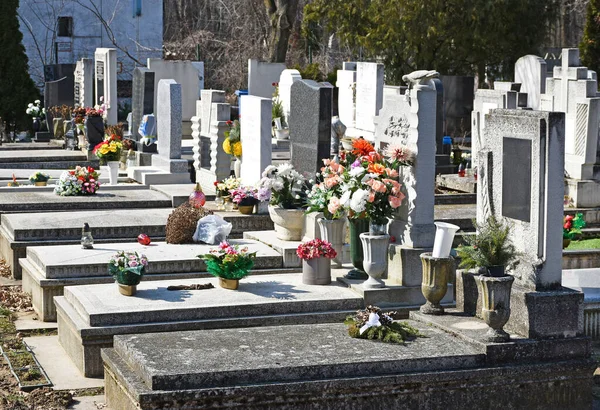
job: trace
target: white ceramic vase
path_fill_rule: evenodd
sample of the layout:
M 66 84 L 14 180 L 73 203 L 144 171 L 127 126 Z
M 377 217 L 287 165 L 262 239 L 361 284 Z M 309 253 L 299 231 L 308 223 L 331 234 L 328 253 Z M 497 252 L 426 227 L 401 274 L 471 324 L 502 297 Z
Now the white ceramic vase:
M 318 219 L 317 222 L 319 226 L 322 239 L 330 243 L 338 255 L 330 262 L 334 263 L 338 267 L 342 267 L 343 254 L 342 256 L 345 228 L 346 217 L 343 218 L 330 220 L 323 218 Z
M 107 166 L 109 169 L 109 184 L 112 185 L 117 185 L 118 183 L 118 177 L 120 161 L 107 161 Z
M 380 288 L 385 287 L 385 283 L 383 282 L 382 278 L 387 266 L 388 255 L 389 235 L 372 235 L 368 233 L 361 233 L 360 238 L 362 243 L 364 259 L 363 260 L 363 268 L 370 278 L 362 284 L 367 288 Z
M 241 172 L 241 165 L 242 161 L 240 158 L 236 157 L 234 161 L 234 173 L 236 178 L 240 178 Z

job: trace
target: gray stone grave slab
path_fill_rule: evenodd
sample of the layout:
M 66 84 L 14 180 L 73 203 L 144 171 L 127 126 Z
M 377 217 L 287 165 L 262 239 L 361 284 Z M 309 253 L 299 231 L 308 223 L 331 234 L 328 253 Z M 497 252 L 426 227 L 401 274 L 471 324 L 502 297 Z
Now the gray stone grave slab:
M 181 409 L 191 406 L 218 407 L 224 404 L 256 409 L 325 408 L 333 410 L 355 408 L 385 409 L 446 408 L 493 408 L 498 402 L 505 406 L 532 408 L 580 406 L 586 408 L 591 406 L 591 363 L 585 351 L 573 353 L 563 363 L 557 363 L 558 354 L 546 355 L 556 359 L 549 360 L 540 352 L 543 364 L 509 358 L 524 346 L 513 347 L 502 361 L 440 329 L 411 320 L 409 324 L 426 335 L 404 345 L 382 344 L 348 337 L 346 328 L 341 324 L 270 326 L 258 329 L 228 329 L 140 335 L 116 336 L 113 349 L 103 350 L 107 401 L 110 407 L 148 409 L 167 407 Z M 380 385 L 388 386 L 384 394 L 380 390 Z M 565 396 L 564 391 L 578 392 Z
M 248 59 L 248 95 L 252 95 L 264 98 L 272 98 L 275 89 L 273 84 L 279 82 L 281 74 L 286 68 L 285 63 L 273 63 L 261 61 L 254 59 Z
M 384 73 L 384 64 L 364 62 L 358 62 L 356 66 L 356 96 L 355 121 L 357 129 L 373 133 L 375 129 L 374 119 L 378 114 L 383 105 Z
M 99 349 L 112 346 L 113 336 L 120 334 L 170 332 L 181 330 L 261 326 L 272 324 L 312 323 L 341 321 L 348 314 L 363 306 L 363 300 L 351 291 L 335 284 L 328 286 L 312 286 L 302 284 L 301 274 L 272 274 L 266 275 L 252 275 L 241 280 L 239 289 L 234 292 L 219 287 L 217 278 L 144 281 L 139 286 L 135 297 L 120 296 L 115 284 L 66 287 L 64 296 L 55 298 L 58 314 L 59 339 L 68 354 L 85 376 L 94 377 L 103 375 Z M 168 291 L 166 287 L 173 285 L 211 282 L 216 288 L 194 291 Z
M 474 77 L 468 76 L 449 76 L 445 75 L 440 77 L 443 83 L 444 91 L 445 127 L 446 135 L 452 136 L 456 139 L 462 137 L 463 131 L 467 133 L 471 131 L 471 113 L 473 109 L 474 93 Z
M 74 82 L 73 75 L 69 77 L 64 77 L 58 80 L 46 82 L 44 86 L 44 106 L 47 107 L 66 105 L 72 106 L 74 101 Z
M 477 193 L 477 220 L 481 223 L 491 215 L 511 225 L 510 238 L 519 253 L 517 266 L 510 272 L 516 279 L 511 295 L 511 316 L 506 328 L 521 335 L 534 338 L 553 337 L 573 337 L 582 333 L 582 314 L 581 303 L 584 295 L 561 287 L 563 198 L 564 190 L 563 182 L 565 117 L 563 113 L 496 109 L 487 114 L 479 161 L 479 179 L 481 186 Z M 531 195 L 528 205 L 517 196 Z M 530 165 L 524 164 L 529 154 L 531 159 Z
M 297 171 L 306 176 L 312 176 L 322 168 L 322 159 L 330 157 L 331 126 L 332 108 L 332 96 L 333 88 L 319 84 L 311 80 L 298 80 L 291 86 L 291 107 L 290 130 L 294 130 L 290 133 L 291 153 L 291 162 Z

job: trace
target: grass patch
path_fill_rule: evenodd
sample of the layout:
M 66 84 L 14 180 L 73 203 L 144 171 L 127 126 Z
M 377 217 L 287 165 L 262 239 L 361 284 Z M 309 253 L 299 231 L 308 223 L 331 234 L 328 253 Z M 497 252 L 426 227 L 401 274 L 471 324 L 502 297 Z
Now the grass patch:
M 600 249 L 600 238 L 594 238 L 592 239 L 586 239 L 574 241 L 571 241 L 569 245 L 566 249 L 569 250 L 577 250 L 596 249 Z

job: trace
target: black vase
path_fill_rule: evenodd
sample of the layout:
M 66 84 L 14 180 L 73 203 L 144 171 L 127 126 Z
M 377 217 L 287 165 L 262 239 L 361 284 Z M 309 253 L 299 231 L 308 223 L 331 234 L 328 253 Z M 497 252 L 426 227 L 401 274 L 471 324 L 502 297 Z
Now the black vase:
M 362 245 L 359 234 L 369 232 L 369 219 L 349 219 L 350 235 L 350 246 L 351 260 L 354 267 L 344 278 L 361 280 L 368 279 L 368 275 L 363 271 L 363 259 L 364 257 Z
M 40 131 L 41 129 L 41 122 L 39 118 L 38 117 L 34 117 L 33 120 L 33 132 L 35 133 Z
M 102 117 L 86 117 L 84 125 L 85 125 L 85 131 L 87 139 L 88 140 L 90 149 L 92 149 L 98 144 L 104 140 L 104 123 Z
M 505 266 L 503 265 L 494 265 L 496 266 L 491 266 L 487 267 L 487 270 L 488 276 L 495 277 L 502 277 L 506 276 L 505 271 Z

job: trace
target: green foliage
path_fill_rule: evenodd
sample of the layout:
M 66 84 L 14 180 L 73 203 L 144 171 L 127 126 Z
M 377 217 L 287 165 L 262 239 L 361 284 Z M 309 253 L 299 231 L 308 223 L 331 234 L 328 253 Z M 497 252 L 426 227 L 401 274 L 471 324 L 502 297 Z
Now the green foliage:
M 476 220 L 473 223 L 477 231 L 476 235 L 469 236 L 465 237 L 466 246 L 461 245 L 457 249 L 458 255 L 461 259 L 460 267 L 470 269 L 478 267 L 507 266 L 516 259 L 517 255 L 516 249 L 509 239 L 510 227 L 495 219 L 495 216 L 490 216 L 485 224 L 477 224 Z
M 299 71 L 301 75 L 302 79 L 314 80 L 315 81 L 320 82 L 324 81 L 324 76 L 320 68 L 319 64 L 313 63 L 302 67 L 299 65 L 294 66 L 293 68 Z
M 18 129 L 25 129 L 31 127 L 31 121 L 25 112 L 30 102 L 40 98 L 40 94 L 28 72 L 28 60 L 22 42 L 23 36 L 19 29 L 17 14 L 19 0 L 1 0 L 0 5 L 0 24 L 2 28 L 0 36 L 0 70 L 0 117 L 8 123 L 15 122 Z
M 218 250 L 212 250 L 207 254 L 197 256 L 206 262 L 207 271 L 214 276 L 226 279 L 241 279 L 247 276 L 253 267 L 256 256 L 256 252 L 248 253 L 246 248 L 239 250 L 238 246 L 224 242 L 220 245 Z
M 581 229 L 585 227 L 586 224 L 583 217 L 583 213 L 578 213 L 575 215 L 566 215 L 563 220 L 563 239 L 567 239 L 571 240 L 575 238 L 576 235 L 581 234 Z
M 597 71 L 600 67 L 600 0 L 590 0 L 587 7 L 586 24 L 585 23 L 584 35 L 580 44 L 579 45 L 582 63 L 590 69 Z
M 566 249 L 570 250 L 593 249 L 600 249 L 600 238 L 594 238 L 592 239 L 587 239 L 571 241 L 569 245 Z
M 285 115 L 282 102 L 279 98 L 278 98 L 273 101 L 272 106 L 272 119 L 279 118 L 282 120 L 282 127 L 285 120 Z
M 402 75 L 420 69 L 435 69 L 444 75 L 468 75 L 478 72 L 483 76 L 487 65 L 495 75 L 503 68 L 512 77 L 513 63 L 524 54 L 536 53 L 547 35 L 548 25 L 557 11 L 557 0 L 506 0 L 500 1 L 478 0 L 433 0 L 426 2 L 419 0 L 314 0 L 304 8 L 303 35 L 310 40 L 318 35 L 335 32 L 342 44 L 348 46 L 357 54 L 361 49 L 363 61 L 382 59 L 386 66 L 386 81 L 399 84 Z
M 397 322 L 393 321 L 392 317 L 396 312 L 383 313 L 378 307 L 369 305 L 366 309 L 357 311 L 354 316 L 348 316 L 344 322 L 348 327 L 348 333 L 351 337 L 372 340 L 378 340 L 385 343 L 397 343 L 404 344 L 405 341 L 416 337 L 424 337 L 418 330 L 409 325 L 405 322 Z M 367 323 L 374 314 L 380 325 L 368 327 L 361 335 L 360 331 L 361 327 Z

